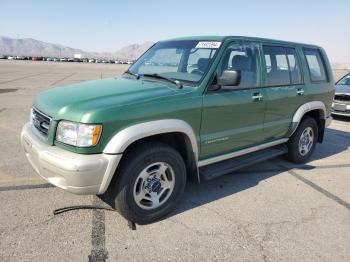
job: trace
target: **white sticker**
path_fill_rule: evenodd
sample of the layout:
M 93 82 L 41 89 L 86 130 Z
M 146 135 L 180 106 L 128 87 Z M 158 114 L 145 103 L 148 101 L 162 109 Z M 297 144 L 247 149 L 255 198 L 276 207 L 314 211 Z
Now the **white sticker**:
M 221 43 L 221 42 L 206 41 L 204 42 L 198 42 L 198 45 L 197 43 L 196 48 L 209 48 L 216 49 L 220 47 Z

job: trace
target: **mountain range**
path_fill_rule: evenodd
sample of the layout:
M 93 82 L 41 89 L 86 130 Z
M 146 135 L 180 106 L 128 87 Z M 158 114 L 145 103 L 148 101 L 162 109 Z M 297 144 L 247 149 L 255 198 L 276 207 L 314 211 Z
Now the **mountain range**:
M 65 57 L 72 57 L 76 54 L 80 54 L 84 57 L 99 58 L 115 58 L 128 60 L 132 60 L 136 59 L 150 47 L 154 43 L 150 42 L 145 42 L 142 44 L 133 44 L 122 48 L 114 52 L 90 52 L 79 49 L 69 47 L 58 44 L 50 43 L 45 42 L 30 38 L 18 39 L 0 36 L 0 54 L 7 55 L 35 56 Z

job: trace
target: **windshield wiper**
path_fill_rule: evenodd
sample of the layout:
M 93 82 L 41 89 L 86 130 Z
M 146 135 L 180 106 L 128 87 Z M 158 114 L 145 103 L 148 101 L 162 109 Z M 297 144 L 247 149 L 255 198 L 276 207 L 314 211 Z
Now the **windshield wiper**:
M 183 85 L 180 81 L 176 80 L 154 73 L 155 74 L 142 74 L 143 78 L 144 76 L 149 77 L 151 77 L 165 80 L 174 84 L 179 88 L 182 88 L 183 86 Z
M 128 74 L 133 76 L 137 79 L 141 78 L 140 77 L 140 75 L 134 73 L 128 70 L 123 73 L 124 74 Z

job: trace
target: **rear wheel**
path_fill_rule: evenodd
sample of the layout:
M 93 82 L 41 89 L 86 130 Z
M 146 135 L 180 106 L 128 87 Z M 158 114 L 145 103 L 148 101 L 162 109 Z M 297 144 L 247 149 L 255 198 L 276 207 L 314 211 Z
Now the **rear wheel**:
M 137 146 L 132 149 L 126 154 L 113 182 L 110 189 L 114 205 L 125 218 L 139 224 L 148 224 L 166 215 L 171 212 L 182 195 L 185 187 L 186 179 L 186 170 L 184 162 L 180 154 L 172 148 L 162 143 L 154 142 L 156 143 L 149 143 Z
M 315 148 L 318 138 L 318 127 L 317 123 L 314 119 L 310 117 L 306 117 L 300 124 L 299 126 L 288 142 L 288 151 L 287 158 L 295 163 L 303 163 L 309 159 Z

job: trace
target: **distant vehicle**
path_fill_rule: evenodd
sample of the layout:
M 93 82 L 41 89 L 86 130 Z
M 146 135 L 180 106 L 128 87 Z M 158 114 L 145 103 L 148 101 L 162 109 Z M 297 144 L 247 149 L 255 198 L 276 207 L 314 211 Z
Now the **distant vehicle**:
M 133 64 L 133 62 L 132 61 L 128 61 L 125 63 L 129 64 Z
M 114 63 L 117 64 L 121 64 L 121 61 L 117 60 L 116 59 Z
M 7 59 L 10 60 L 15 60 L 15 57 L 11 56 L 8 56 Z
M 69 60 L 66 58 L 60 58 L 60 62 L 67 62 Z
M 48 57 L 44 60 L 49 61 L 53 61 L 53 58 L 49 57 Z
M 95 61 L 95 59 L 89 59 L 88 62 L 90 63 L 94 63 Z
M 7 59 L 7 56 L 3 55 L 0 55 L 0 59 Z
M 104 63 L 108 63 L 108 60 L 103 60 L 100 62 Z
M 24 56 L 16 56 L 15 59 L 18 60 L 24 60 Z
M 67 61 L 70 62 L 74 62 L 76 60 L 73 58 L 68 58 Z
M 56 62 L 60 60 L 57 58 L 53 58 L 52 62 L 53 61 Z
M 96 63 L 101 63 L 101 60 L 100 59 L 96 59 L 95 62 Z
M 33 56 L 32 59 L 32 61 L 42 61 L 43 59 L 43 57 L 41 57 Z
M 88 59 L 86 58 L 84 58 L 83 60 L 82 58 L 82 62 L 86 63 L 87 61 L 88 63 Z
M 341 79 L 336 83 L 336 87 L 334 99 L 332 105 L 332 114 L 335 115 L 347 116 L 350 117 L 350 74 L 347 74 Z

